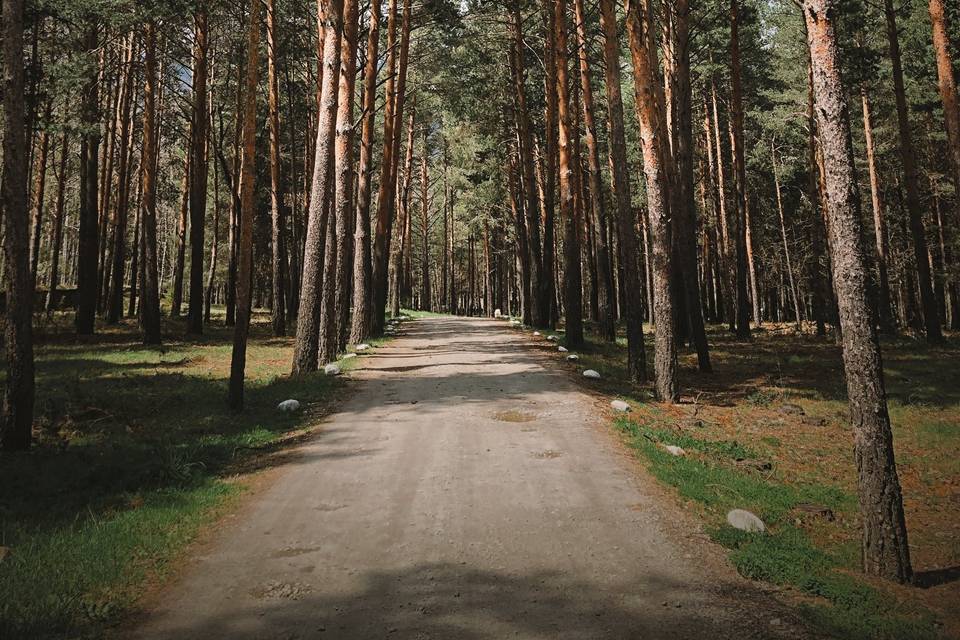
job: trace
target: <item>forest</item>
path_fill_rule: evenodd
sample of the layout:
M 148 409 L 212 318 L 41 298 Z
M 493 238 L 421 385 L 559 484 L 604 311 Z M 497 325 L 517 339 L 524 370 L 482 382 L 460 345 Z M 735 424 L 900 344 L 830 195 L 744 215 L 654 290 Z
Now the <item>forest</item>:
M 694 501 L 660 446 L 691 437 L 699 456 L 716 455 L 722 443 L 771 447 L 811 427 L 789 412 L 822 414 L 832 431 L 810 444 L 801 470 L 774 466 L 784 488 L 820 476 L 842 487 L 843 531 L 807 531 L 810 549 L 838 535 L 855 580 L 948 619 L 910 628 L 911 638 L 960 633 L 960 620 L 945 612 L 960 594 L 956 521 L 960 514 L 960 342 L 960 4 L 950 0 L 433 0 L 2 0 L 2 255 L 5 371 L 0 429 L 0 584 L 0 629 L 28 638 L 115 615 L 97 608 L 122 591 L 125 611 L 144 578 L 116 586 L 147 535 L 134 527 L 119 546 L 98 538 L 116 557 L 115 576 L 77 586 L 51 572 L 55 537 L 113 517 L 185 490 L 193 502 L 164 516 L 197 522 L 148 553 L 172 558 L 234 500 L 219 481 L 258 463 L 237 451 L 291 448 L 346 396 L 354 356 L 391 347 L 405 331 L 451 316 L 512 320 L 501 325 L 529 338 L 551 334 L 571 367 L 598 369 L 604 381 L 590 390 L 627 399 L 635 407 L 618 435 L 640 448 L 652 475 Z M 860 593 L 836 598 L 834 582 L 798 590 L 884 621 L 889 608 Z M 55 624 L 43 602 L 15 595 L 40 570 L 36 593 L 60 590 Z M 315 409 L 274 428 L 276 402 L 290 396 Z M 908 637 L 907 630 L 877 623 L 844 637 Z M 735 563 L 740 575 L 779 584 L 800 584 L 749 569 Z M 776 453 L 735 455 L 737 462 L 789 455 L 785 445 Z M 690 419 L 720 428 L 687 436 Z M 91 547 L 74 561 L 89 567 L 98 553 Z M 714 540 L 742 555 L 748 542 Z M 851 633 L 856 623 L 832 621 L 834 633 Z

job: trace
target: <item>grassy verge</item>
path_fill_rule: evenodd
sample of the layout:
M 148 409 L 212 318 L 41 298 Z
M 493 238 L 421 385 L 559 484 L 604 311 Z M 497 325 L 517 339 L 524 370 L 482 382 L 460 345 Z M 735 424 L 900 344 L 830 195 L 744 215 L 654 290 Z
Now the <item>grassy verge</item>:
M 264 318 L 254 324 L 248 350 L 246 408 L 240 415 L 227 411 L 225 399 L 231 349 L 229 329 L 213 329 L 194 342 L 170 338 L 182 335 L 179 325 L 171 325 L 163 350 L 141 347 L 133 325 L 106 330 L 92 341 L 75 341 L 68 329 L 48 328 L 38 349 L 36 446 L 28 453 L 4 456 L 0 463 L 0 543 L 8 552 L 0 564 L 0 638 L 94 637 L 133 604 L 147 582 L 161 580 L 180 550 L 235 501 L 245 487 L 238 474 L 275 463 L 273 454 L 303 435 L 344 389 L 342 380 L 318 374 L 295 379 L 287 378 L 293 339 L 272 337 Z M 305 410 L 295 415 L 279 414 L 275 405 L 288 398 L 298 398 Z
M 960 600 L 960 582 L 946 581 L 926 589 L 896 586 L 869 580 L 859 573 L 859 529 L 855 470 L 839 349 L 833 343 L 787 332 L 758 331 L 751 343 L 735 342 L 717 327 L 710 335 L 715 374 L 698 374 L 694 354 L 680 352 L 680 372 L 683 403 L 673 407 L 653 403 L 650 387 L 629 385 L 625 377 L 625 342 L 606 343 L 591 335 L 572 368 L 598 370 L 603 378 L 586 383 L 603 393 L 628 400 L 632 413 L 615 421 L 616 428 L 653 475 L 699 512 L 712 539 L 730 550 L 731 563 L 746 577 L 783 586 L 799 595 L 806 618 L 825 632 L 841 638 L 937 638 L 960 633 L 960 617 L 954 604 Z M 960 564 L 960 504 L 955 488 L 960 485 L 960 384 L 956 364 L 960 351 L 954 343 L 934 350 L 906 339 L 884 343 L 887 382 L 914 566 L 924 577 Z M 746 534 L 727 525 L 725 515 L 732 508 L 744 508 L 760 516 L 769 527 L 765 534 Z M 681 446 L 687 454 L 679 457 L 670 454 L 663 445 Z

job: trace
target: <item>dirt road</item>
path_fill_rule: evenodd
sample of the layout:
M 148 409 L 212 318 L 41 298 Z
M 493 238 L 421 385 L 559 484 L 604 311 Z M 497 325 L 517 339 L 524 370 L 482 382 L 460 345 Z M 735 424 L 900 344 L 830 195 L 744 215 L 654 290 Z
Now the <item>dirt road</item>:
M 494 320 L 437 318 L 408 323 L 401 337 L 364 359 L 359 389 L 266 490 L 223 528 L 166 592 L 135 635 L 147 639 L 416 638 L 420 639 L 539 638 L 737 638 L 804 637 L 781 606 L 724 568 L 697 528 L 642 474 L 608 434 L 596 400 L 583 393 L 561 368 L 544 365 L 553 356 L 531 345 L 529 338 Z

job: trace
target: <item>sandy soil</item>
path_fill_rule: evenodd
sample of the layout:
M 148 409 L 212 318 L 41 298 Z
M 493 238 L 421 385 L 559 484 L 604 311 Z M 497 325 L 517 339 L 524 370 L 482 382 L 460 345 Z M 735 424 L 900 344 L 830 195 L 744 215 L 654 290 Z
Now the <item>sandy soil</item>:
M 776 598 L 733 574 L 693 521 L 643 473 L 610 436 L 603 407 L 551 361 L 561 356 L 544 352 L 499 320 L 431 318 L 405 324 L 402 336 L 363 359 L 357 390 L 236 517 L 228 519 L 171 586 L 163 590 L 133 636 L 145 639 L 233 638 L 240 639 L 361 638 L 473 639 L 488 638 L 812 638 Z

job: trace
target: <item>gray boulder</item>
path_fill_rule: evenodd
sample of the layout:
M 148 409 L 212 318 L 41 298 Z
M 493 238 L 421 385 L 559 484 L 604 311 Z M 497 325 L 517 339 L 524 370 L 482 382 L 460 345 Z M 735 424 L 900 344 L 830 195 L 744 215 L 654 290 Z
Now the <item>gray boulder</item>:
M 762 520 L 751 512 L 741 509 L 733 509 L 727 513 L 727 522 L 733 527 L 740 530 L 748 532 L 765 532 L 765 526 Z

